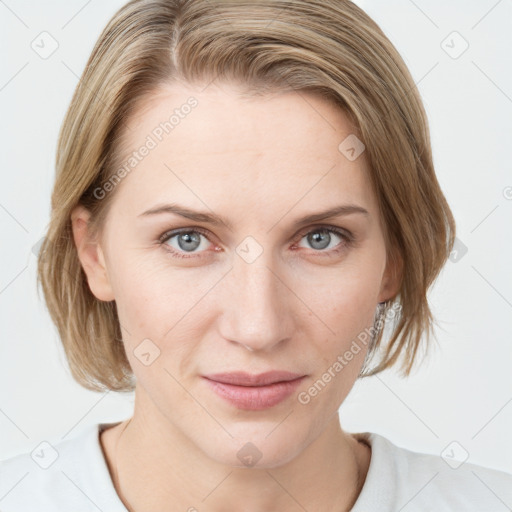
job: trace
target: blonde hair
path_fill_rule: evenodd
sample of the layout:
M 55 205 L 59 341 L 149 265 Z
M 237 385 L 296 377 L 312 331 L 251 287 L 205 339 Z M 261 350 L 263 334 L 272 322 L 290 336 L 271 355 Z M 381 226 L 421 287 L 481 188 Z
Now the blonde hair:
M 434 171 L 427 118 L 416 86 L 399 53 L 374 21 L 365 12 L 348 0 L 131 0 L 116 13 L 104 29 L 91 54 L 63 122 L 56 155 L 56 178 L 51 200 L 51 220 L 39 254 L 38 275 L 50 314 L 58 329 L 73 378 L 89 390 L 133 391 L 133 374 L 125 353 L 115 301 L 100 301 L 91 293 L 73 239 L 70 214 L 75 205 L 82 204 L 91 212 L 90 230 L 99 234 L 118 187 L 101 199 L 93 192 L 112 177 L 117 169 L 125 122 L 141 102 L 150 97 L 159 85 L 177 80 L 187 83 L 204 83 L 216 79 L 239 83 L 251 94 L 290 90 L 319 94 L 347 113 L 365 147 L 365 153 L 384 226 L 389 259 L 403 262 L 399 292 L 394 299 L 401 306 L 384 351 L 382 341 L 384 329 L 378 331 L 370 348 L 383 351 L 378 364 L 363 375 L 372 375 L 394 365 L 401 358 L 400 370 L 404 376 L 410 373 L 420 345 L 431 338 L 433 321 L 426 294 L 446 262 L 454 243 L 455 223 Z M 382 314 L 394 305 L 389 300 Z

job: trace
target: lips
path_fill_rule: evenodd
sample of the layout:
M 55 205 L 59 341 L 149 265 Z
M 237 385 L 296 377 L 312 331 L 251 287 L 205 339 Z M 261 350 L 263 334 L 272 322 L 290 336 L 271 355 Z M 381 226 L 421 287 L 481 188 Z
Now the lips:
M 286 371 L 271 371 L 255 375 L 244 372 L 235 372 L 215 374 L 204 376 L 204 380 L 212 391 L 221 398 L 240 409 L 256 411 L 270 408 L 282 402 L 294 392 L 306 376 Z
M 250 374 L 242 371 L 237 372 L 221 373 L 207 375 L 204 377 L 216 382 L 241 386 L 263 386 L 279 382 L 288 382 L 302 377 L 303 375 L 286 371 L 280 371 L 274 370 L 259 374 Z

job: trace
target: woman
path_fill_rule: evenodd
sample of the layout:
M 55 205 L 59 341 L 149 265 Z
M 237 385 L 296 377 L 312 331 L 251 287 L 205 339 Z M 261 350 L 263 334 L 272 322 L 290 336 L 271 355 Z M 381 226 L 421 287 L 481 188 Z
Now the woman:
M 348 433 L 340 427 L 338 410 L 357 379 L 396 365 L 407 376 L 431 335 L 433 319 L 425 296 L 450 254 L 455 236 L 455 222 L 434 173 L 426 116 L 412 78 L 397 51 L 375 23 L 350 1 L 290 1 L 134 0 L 119 10 L 102 33 L 82 76 L 63 125 L 59 143 L 51 222 L 39 258 L 39 275 L 50 313 L 58 328 L 74 378 L 89 390 L 135 391 L 134 415 L 123 423 L 94 425 L 76 438 L 1 463 L 1 510 L 210 511 L 299 511 L 496 510 L 511 502 L 512 476 L 468 463 L 449 466 L 441 457 L 407 451 L 374 432 Z

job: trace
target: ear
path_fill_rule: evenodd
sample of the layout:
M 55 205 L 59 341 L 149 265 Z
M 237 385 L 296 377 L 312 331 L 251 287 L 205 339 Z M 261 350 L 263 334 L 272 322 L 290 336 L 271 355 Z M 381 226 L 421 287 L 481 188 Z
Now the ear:
M 72 210 L 71 216 L 73 236 L 79 259 L 86 275 L 91 292 L 101 301 L 110 301 L 114 300 L 114 294 L 109 280 L 103 252 L 99 242 L 92 238 L 88 229 L 90 216 L 90 212 L 82 205 L 79 205 Z
M 403 264 L 403 259 L 398 250 L 393 250 L 387 260 L 386 267 L 382 280 L 379 296 L 379 302 L 382 302 L 393 299 L 399 292 L 402 280 Z

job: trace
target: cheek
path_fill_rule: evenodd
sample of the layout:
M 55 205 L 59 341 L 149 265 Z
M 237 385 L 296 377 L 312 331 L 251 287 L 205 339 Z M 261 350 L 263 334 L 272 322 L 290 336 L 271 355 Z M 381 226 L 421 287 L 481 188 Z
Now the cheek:
M 315 359 L 313 374 L 306 387 L 300 389 L 303 393 L 299 398 L 299 404 L 311 404 L 317 411 L 326 410 L 322 413 L 328 416 L 342 404 L 356 381 L 366 356 L 371 339 L 374 311 L 373 294 L 369 292 L 363 293 L 360 288 L 355 288 L 353 294 L 338 295 L 336 304 L 324 310 L 322 318 L 333 332 L 321 327 L 326 334 L 322 336 L 315 335 L 315 329 L 309 328 L 308 343 L 314 340 L 314 348 L 310 347 L 312 351 L 311 359 Z
M 330 269 L 323 269 L 310 274 L 304 274 L 293 289 L 310 310 L 308 314 L 308 323 L 314 323 L 315 315 L 324 323 L 323 329 L 325 333 L 335 336 L 338 340 L 347 338 L 356 334 L 358 330 L 364 329 L 373 318 L 380 286 L 381 276 L 381 269 L 379 264 L 370 257 L 365 258 L 362 254 L 358 259 L 348 260 L 338 267 Z M 317 321 L 319 329 L 323 323 Z
M 335 407 L 342 403 L 356 380 L 365 358 L 371 338 L 374 317 L 381 276 L 381 265 L 377 259 L 361 254 L 359 258 L 349 261 L 324 277 L 319 272 L 316 279 L 302 280 L 297 294 L 307 298 L 308 307 L 316 314 L 309 312 L 302 328 L 307 334 L 305 340 L 313 345 L 314 357 L 317 362 L 314 366 L 315 378 L 311 389 L 306 389 L 306 399 L 312 399 L 318 406 L 328 403 Z
M 200 297 L 202 285 L 196 280 L 191 283 L 190 275 L 180 269 L 172 269 L 170 264 L 166 264 L 165 257 L 157 257 L 156 250 L 152 253 L 128 255 L 118 260 L 113 278 L 113 286 L 120 317 L 135 330 L 142 334 L 146 331 L 161 337 L 167 332 Z
M 116 268 L 114 280 L 117 309 L 122 327 L 122 334 L 128 358 L 134 372 L 142 375 L 146 370 L 144 364 L 145 360 L 155 358 L 155 362 L 151 364 L 152 370 L 161 366 L 170 369 L 186 366 L 195 352 L 196 346 L 204 336 L 204 308 L 209 298 L 208 293 L 215 285 L 219 278 L 214 272 L 205 272 L 201 275 L 193 269 L 173 268 L 164 261 L 159 261 L 155 258 L 139 256 L 120 260 Z M 149 356 L 141 355 L 149 352 Z

